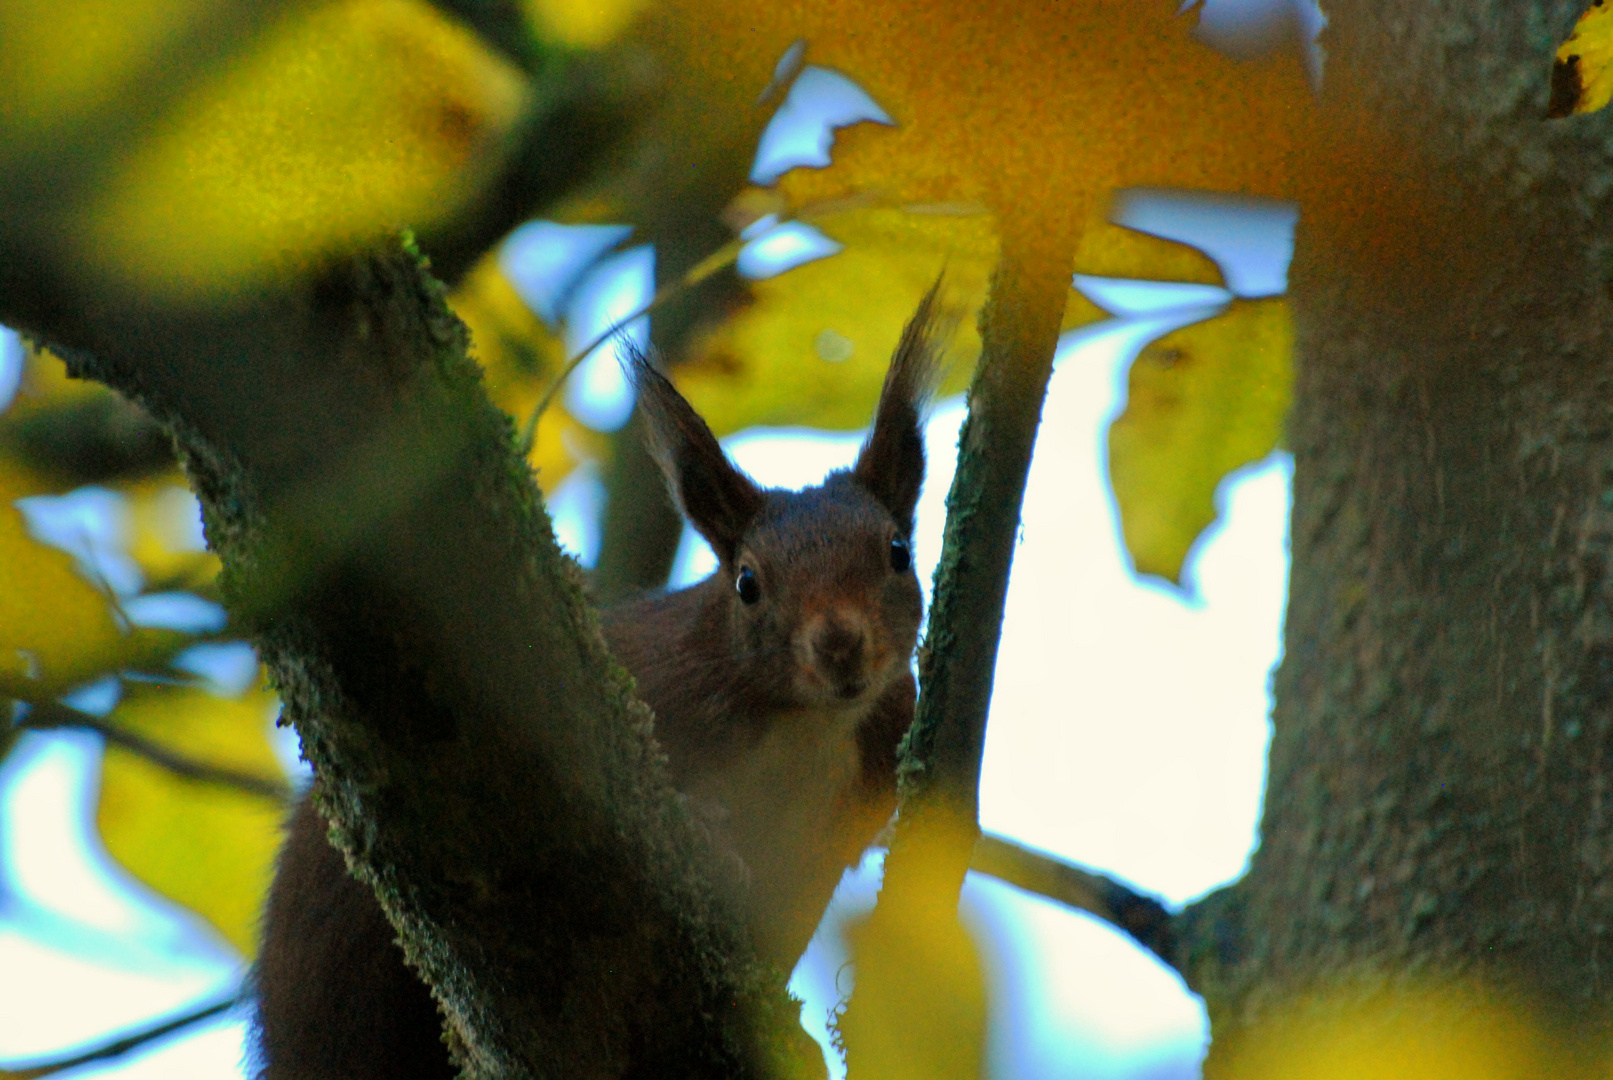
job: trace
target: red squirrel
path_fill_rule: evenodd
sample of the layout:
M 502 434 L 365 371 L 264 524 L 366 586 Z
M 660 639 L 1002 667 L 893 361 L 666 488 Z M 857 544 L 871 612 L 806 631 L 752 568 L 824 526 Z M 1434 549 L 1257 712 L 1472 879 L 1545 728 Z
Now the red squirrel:
M 916 692 L 910 665 L 923 610 L 910 544 L 924 466 L 920 413 L 937 377 L 937 282 L 921 302 L 893 354 L 871 432 L 854 465 L 801 492 L 761 488 L 729 461 L 705 422 L 642 354 L 628 360 L 654 454 L 684 515 L 710 544 L 720 564 L 710 576 L 688 588 L 630 599 L 601 613 L 606 642 L 636 680 L 638 694 L 655 712 L 654 735 L 667 756 L 671 779 L 737 872 L 730 877 L 759 954 L 788 971 L 804 950 L 845 867 L 855 864 L 895 809 L 897 744 L 912 720 Z M 305 798 L 292 817 L 264 914 L 262 947 L 255 975 L 259 1002 L 257 1036 L 262 1080 L 449 1080 L 456 1075 L 441 1039 L 442 1021 L 430 992 L 409 967 L 371 890 L 350 877 L 310 799 Z

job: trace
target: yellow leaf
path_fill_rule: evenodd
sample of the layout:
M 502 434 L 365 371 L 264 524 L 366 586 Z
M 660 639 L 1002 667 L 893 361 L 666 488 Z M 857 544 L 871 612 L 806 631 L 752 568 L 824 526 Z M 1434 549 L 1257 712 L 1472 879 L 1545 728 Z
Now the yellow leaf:
M 1083 232 L 1075 263 L 1076 273 L 1103 277 L 1217 285 L 1224 285 L 1224 280 L 1216 263 L 1201 251 L 1188 245 L 1164 239 L 1103 220 L 1092 224 Z
M 1557 1054 L 1531 1017 L 1475 987 L 1415 985 L 1363 992 L 1343 981 L 1334 992 L 1306 998 L 1291 994 L 1259 1021 L 1252 1033 L 1239 1032 L 1235 1046 L 1223 1047 L 1219 1034 L 1211 1057 L 1219 1056 L 1217 1075 L 1234 1075 L 1247 1080 L 1508 1080 L 1589 1073 Z
M 982 212 L 968 213 L 938 209 L 861 208 L 808 218 L 829 237 L 845 246 L 840 252 L 752 284 L 753 304 L 697 342 L 673 375 L 681 391 L 720 436 L 754 426 L 806 426 L 831 430 L 854 430 L 868 424 L 901 329 L 938 273 L 946 273 L 945 300 L 959 316 L 941 393 L 960 391 L 968 384 L 981 347 L 975 320 L 996 258 L 997 240 L 992 217 Z M 1073 290 L 1064 325 L 1069 329 L 1106 316 Z
M 542 31 L 545 39 L 580 47 L 596 47 L 604 44 L 616 37 L 643 5 L 643 0 L 525 0 L 525 5 L 533 21 Z
M 58 549 L 38 543 L 28 534 L 23 517 L 13 504 L 17 498 L 44 493 L 46 489 L 19 467 L 0 458 L 0 677 L 39 677 L 59 686 L 83 670 L 85 657 L 114 650 L 123 640 L 105 598 L 76 570 L 73 558 Z
M 267 277 L 300 270 L 403 226 L 422 226 L 454 211 L 496 163 L 500 138 L 512 127 L 526 100 L 527 85 L 517 70 L 483 46 L 471 32 L 414 0 L 343 0 L 339 3 L 300 6 L 269 27 L 253 47 L 191 90 L 109 176 L 76 237 L 81 262 L 117 282 L 173 300 L 245 289 Z
M 164 588 L 194 588 L 213 580 L 220 566 L 216 556 L 195 546 L 196 519 L 200 509 L 180 473 L 176 471 L 164 476 L 145 479 L 118 487 L 129 501 L 132 530 L 129 551 L 149 583 L 163 583 Z
M 915 824 L 889 857 L 877 908 L 864 923 L 847 931 L 856 980 L 851 1000 L 839 1027 L 845 1042 L 848 1075 L 898 1080 L 972 1080 L 979 1075 L 987 1009 L 986 985 L 977 946 L 957 915 L 961 866 L 953 866 L 957 850 L 968 851 L 972 834 L 960 821 L 930 820 L 938 828 L 922 833 Z
M 77 398 L 113 395 L 117 393 L 102 384 L 68 376 L 64 362 L 48 350 L 24 338 L 24 362 L 22 375 L 17 394 L 7 411 L 8 417 L 14 417 L 31 409 L 61 404 Z
M 767 57 L 775 56 L 796 36 L 809 40 L 811 60 L 849 73 L 897 122 L 897 128 L 863 123 L 840 133 L 831 169 L 796 169 L 780 183 L 799 202 L 875 190 L 896 201 L 973 201 L 1024 217 L 1089 204 L 1120 187 L 1156 185 L 1280 195 L 1286 188 L 1294 139 L 1312 113 L 1311 96 L 1297 54 L 1260 62 L 1236 62 L 1193 39 L 1194 18 L 1176 16 L 1170 3 L 1111 4 L 1100 0 L 1054 0 L 990 4 L 904 0 L 879 6 L 877 24 L 857 0 L 828 0 L 744 20 L 744 28 Z M 711 42 L 708 66 L 730 62 L 728 41 Z
M 1613 6 L 1602 0 L 1592 0 L 1591 4 L 1580 17 L 1569 36 L 1557 50 L 1553 67 L 1547 117 L 1554 118 L 1599 110 L 1613 100 Z
M 65 4 L 49 0 L 8 0 L 0 6 L 0 83 L 6 90 L 0 97 L 0 143 L 17 142 L 73 114 L 108 103 L 116 91 L 179 32 L 213 4 L 213 0 L 78 0 Z
M 1227 473 L 1266 456 L 1280 440 L 1291 394 L 1293 331 L 1286 299 L 1235 300 L 1225 314 L 1166 335 L 1143 350 L 1131 367 L 1127 408 L 1109 429 L 1110 475 L 1120 515 L 1123 536 L 1138 573 L 1157 575 L 1180 585 L 1183 565 L 1194 541 L 1216 517 L 1214 494 Z
M 258 916 L 271 875 L 285 809 L 274 800 L 214 784 L 184 779 L 124 749 L 108 745 L 104 759 L 97 822 L 108 851 L 135 876 L 161 894 L 204 917 L 247 958 L 255 953 Z M 237 699 L 223 699 L 196 689 L 165 688 L 129 698 L 112 713 L 111 722 L 192 759 L 276 778 L 284 776 L 267 738 L 274 698 L 267 690 L 252 690 Z
M 522 428 L 568 360 L 563 342 L 529 309 L 500 270 L 496 252 L 481 259 L 449 296 L 450 305 L 471 331 L 471 353 L 482 365 L 488 397 L 511 417 L 518 432 Z M 558 395 L 539 425 L 529 459 L 545 492 L 552 492 L 582 457 L 595 457 L 603 452 L 603 439 L 574 420 L 560 405 Z
M 845 250 L 753 284 L 754 304 L 695 343 L 690 361 L 677 367 L 674 378 L 682 392 L 720 436 L 755 425 L 800 425 L 836 430 L 851 430 L 867 425 L 902 327 L 939 272 L 946 271 L 946 302 L 970 316 L 978 308 L 995 255 L 996 241 L 989 216 L 912 215 L 899 210 L 861 210 L 814 222 Z M 950 389 L 965 386 L 980 346 L 972 317 L 964 317 L 951 348 Z

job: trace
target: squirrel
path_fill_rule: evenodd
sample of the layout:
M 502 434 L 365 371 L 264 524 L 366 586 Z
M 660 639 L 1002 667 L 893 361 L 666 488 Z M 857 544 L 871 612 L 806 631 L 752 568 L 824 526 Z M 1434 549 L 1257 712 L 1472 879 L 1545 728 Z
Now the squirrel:
M 938 278 L 906 326 L 887 372 L 873 426 L 853 467 L 800 492 L 761 488 L 729 461 L 706 423 L 642 353 L 627 358 L 651 447 L 676 503 L 716 553 L 718 568 L 688 588 L 631 599 L 602 611 L 603 636 L 655 714 L 653 734 L 667 757 L 670 778 L 735 872 L 729 876 L 759 955 L 788 971 L 803 952 L 846 866 L 854 866 L 895 810 L 897 747 L 914 716 L 915 686 L 910 664 L 922 616 L 922 597 L 911 551 L 914 513 L 925 469 L 921 414 L 938 372 Z M 263 918 L 263 942 L 254 976 L 258 995 L 257 1044 L 261 1080 L 449 1080 L 456 1075 L 442 1039 L 442 1017 L 426 986 L 408 966 L 372 890 L 350 876 L 310 798 L 304 798 L 291 817 Z

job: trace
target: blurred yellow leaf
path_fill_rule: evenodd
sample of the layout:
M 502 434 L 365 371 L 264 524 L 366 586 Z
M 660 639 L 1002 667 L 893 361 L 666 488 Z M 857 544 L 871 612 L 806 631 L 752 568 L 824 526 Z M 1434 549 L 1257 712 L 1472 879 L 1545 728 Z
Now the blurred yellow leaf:
M 1553 118 L 1599 110 L 1613 100 L 1613 7 L 1602 0 L 1593 0 L 1555 54 L 1547 116 Z
M 80 261 L 111 279 L 174 299 L 244 289 L 267 277 L 300 269 L 404 226 L 421 226 L 450 213 L 475 191 L 475 180 L 495 166 L 500 138 L 510 130 L 524 105 L 527 84 L 515 68 L 483 46 L 471 32 L 415 0 L 341 0 L 335 3 L 299 6 L 267 29 L 248 51 L 193 88 L 107 178 L 76 238 Z
M 212 580 L 220 568 L 217 556 L 196 547 L 196 534 L 199 530 L 199 506 L 179 472 L 119 486 L 129 502 L 132 531 L 129 552 L 149 582 L 170 583 L 164 587 L 196 587 Z
M 890 357 L 905 323 L 938 274 L 946 270 L 945 302 L 971 317 L 961 318 L 950 353 L 949 390 L 965 386 L 980 346 L 972 315 L 982 300 L 997 244 L 987 215 L 921 215 L 895 210 L 861 210 L 814 222 L 845 250 L 753 284 L 754 303 L 693 345 L 690 361 L 678 366 L 674 376 L 680 390 L 720 436 L 755 425 L 798 425 L 848 431 L 868 424 Z
M 215 0 L 77 0 L 65 4 L 51 0 L 8 0 L 0 5 L 0 86 L 0 143 L 20 140 L 74 113 L 104 103 L 142 65 L 150 60 Z
M 116 395 L 115 391 L 100 383 L 70 377 L 62 360 L 35 342 L 24 339 L 24 364 L 17 394 L 7 410 L 7 415 L 12 416 L 35 408 L 59 404 L 77 398 Z
M 206 919 L 247 958 L 255 954 L 258 914 L 272 874 L 273 857 L 280 843 L 284 807 L 271 799 L 218 785 L 181 778 L 127 750 L 108 745 L 104 759 L 97 822 L 108 852 L 135 876 L 153 889 Z M 267 739 L 274 698 L 267 690 L 252 690 L 236 699 L 224 699 L 196 689 L 164 688 L 130 697 L 113 712 L 111 722 L 194 760 L 282 779 L 283 773 Z
M 481 259 L 449 296 L 450 305 L 471 331 L 471 355 L 481 363 L 489 398 L 511 417 L 519 432 L 569 359 L 563 342 L 529 309 L 499 268 L 496 251 Z M 576 422 L 555 400 L 539 424 L 529 460 L 544 491 L 552 492 L 580 459 L 603 453 L 603 438 Z
M 981 349 L 975 320 L 996 258 L 997 240 L 992 215 L 947 207 L 862 208 L 802 216 L 844 247 L 840 252 L 752 284 L 753 304 L 699 341 L 674 374 L 679 388 L 720 436 L 754 425 L 799 425 L 836 430 L 856 429 L 867 424 L 899 332 L 938 272 L 946 272 L 946 299 L 961 316 L 949 356 L 951 364 L 943 393 L 966 387 Z M 1096 272 L 1130 274 L 1145 268 L 1171 280 L 1220 284 L 1217 266 L 1197 249 L 1098 221 L 1086 232 L 1077 266 Z M 1066 330 L 1106 317 L 1097 306 L 1073 290 L 1063 323 Z
M 1308 1000 L 1293 999 L 1262 1021 L 1252 1034 L 1242 1034 L 1230 1054 L 1218 1038 L 1211 1055 L 1224 1054 L 1217 1075 L 1234 1075 L 1243 1080 L 1522 1080 L 1535 1077 L 1589 1075 L 1553 1059 L 1552 1049 L 1530 1017 L 1491 998 L 1460 987 L 1411 986 L 1356 995 L 1348 989 Z
M 885 880 L 875 912 L 862 924 L 848 931 L 855 984 L 850 1004 L 839 1024 L 845 1044 L 848 1076 L 888 1080 L 973 1080 L 980 1075 L 987 1009 L 986 986 L 977 946 L 957 916 L 961 868 L 950 868 L 949 846 L 968 851 L 971 833 L 961 821 L 933 822 L 940 829 L 922 834 L 911 826 L 901 849 L 888 856 Z
M 60 550 L 38 543 L 28 534 L 22 514 L 13 506 L 17 498 L 45 493 L 47 489 L 15 464 L 0 458 L 0 677 L 41 677 L 57 684 L 82 671 L 85 656 L 112 650 L 123 640 L 104 596 L 76 570 L 73 558 Z
M 1074 266 L 1077 273 L 1104 277 L 1218 285 L 1224 285 L 1222 274 L 1214 261 L 1198 249 L 1105 221 L 1092 223 L 1083 233 Z
M 1280 440 L 1291 394 L 1293 331 L 1286 299 L 1236 300 L 1223 315 L 1170 333 L 1144 349 L 1131 366 L 1127 409 L 1109 428 L 1110 476 L 1119 510 L 1124 539 L 1138 573 L 1157 575 L 1179 584 L 1189 548 L 1216 516 L 1215 491 L 1229 472 L 1265 457 Z
M 596 47 L 613 39 L 644 4 L 644 0 L 525 0 L 525 6 L 533 22 L 542 32 L 545 38 L 556 42 L 582 47 Z
M 872 190 L 899 202 L 975 202 L 1027 218 L 1062 207 L 1090 205 L 1114 189 L 1145 184 L 1278 195 L 1286 191 L 1293 145 L 1314 109 L 1296 49 L 1264 61 L 1239 63 L 1192 38 L 1196 15 L 1177 16 L 1171 3 L 1112 4 L 1098 0 L 1050 0 L 991 4 L 905 0 L 879 6 L 877 23 L 857 0 L 828 0 L 814 5 L 771 8 L 741 22 L 752 48 L 772 59 L 797 36 L 809 40 L 811 61 L 849 73 L 897 122 L 898 128 L 863 123 L 840 132 L 831 169 L 796 169 L 780 183 L 797 203 Z M 705 67 L 731 63 L 738 42 L 711 41 Z M 1138 63 L 1163 77 L 1145 78 Z

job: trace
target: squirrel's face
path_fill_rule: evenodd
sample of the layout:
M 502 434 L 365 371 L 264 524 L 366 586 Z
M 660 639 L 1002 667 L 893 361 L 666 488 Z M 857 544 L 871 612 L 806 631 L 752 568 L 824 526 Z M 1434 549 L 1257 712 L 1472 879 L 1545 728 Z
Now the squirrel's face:
M 909 538 L 885 508 L 848 474 L 833 475 L 823 486 L 798 493 L 769 493 L 768 505 L 737 547 L 732 561 L 721 572 L 730 578 L 735 656 L 748 656 L 761 684 L 752 688 L 784 704 L 800 707 L 843 707 L 854 710 L 872 703 L 907 671 L 922 616 L 922 600 Z
M 939 317 L 939 278 L 904 330 L 888 370 L 869 435 L 851 469 L 830 475 L 821 486 L 796 493 L 762 488 L 729 462 L 709 427 L 663 374 L 639 353 L 629 358 L 652 451 L 684 513 L 717 554 L 733 640 L 723 642 L 719 662 L 732 665 L 733 682 L 753 695 L 783 706 L 860 708 L 869 705 L 907 671 L 921 617 L 921 596 L 909 545 L 925 466 L 921 408 L 935 382 L 946 320 Z

